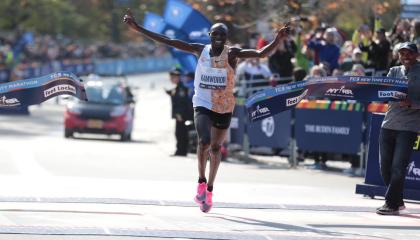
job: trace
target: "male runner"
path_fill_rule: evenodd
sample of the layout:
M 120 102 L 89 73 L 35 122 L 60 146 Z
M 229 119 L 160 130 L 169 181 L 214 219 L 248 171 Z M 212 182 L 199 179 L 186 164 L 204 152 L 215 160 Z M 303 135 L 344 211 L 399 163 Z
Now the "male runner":
M 195 92 L 193 98 L 195 126 L 198 137 L 198 148 L 197 152 L 199 177 L 198 181 L 197 194 L 194 200 L 200 205 L 200 209 L 204 212 L 208 212 L 212 206 L 212 194 L 214 182 L 221 159 L 221 146 L 225 137 L 230 124 L 231 118 L 235 103 L 235 99 L 233 95 L 235 69 L 238 59 L 243 58 L 263 58 L 268 56 L 277 46 L 280 41 L 287 36 L 290 29 L 287 25 L 280 29 L 277 33 L 273 41 L 264 47 L 258 50 L 252 49 L 243 49 L 236 47 L 232 47 L 225 45 L 228 37 L 228 28 L 222 23 L 217 23 L 212 26 L 209 33 L 211 44 L 207 45 L 195 43 L 189 43 L 176 39 L 171 39 L 161 34 L 152 32 L 137 24 L 129 9 L 124 17 L 124 21 L 129 27 L 153 40 L 184 51 L 194 54 L 199 57 L 195 74 L 194 85 Z M 205 174 L 207 159 L 210 154 L 210 168 L 208 182 Z

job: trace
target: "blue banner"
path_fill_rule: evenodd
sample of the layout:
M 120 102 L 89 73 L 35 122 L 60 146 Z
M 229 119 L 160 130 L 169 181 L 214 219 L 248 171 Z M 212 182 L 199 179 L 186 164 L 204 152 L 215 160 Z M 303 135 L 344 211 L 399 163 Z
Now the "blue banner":
M 190 5 L 186 4 L 182 1 L 178 0 L 168 0 L 164 11 L 164 20 L 178 29 L 182 29 L 183 27 L 186 23 L 189 16 L 193 11 L 193 9 Z
M 166 23 L 162 17 L 156 14 L 150 12 L 146 12 L 145 15 L 144 20 L 144 24 L 143 22 L 144 28 L 145 28 L 150 31 L 158 33 L 162 33 L 166 26 Z
M 407 98 L 407 81 L 399 78 L 379 77 L 349 76 L 343 76 L 339 77 L 312 78 L 296 83 L 285 84 L 274 88 L 269 88 L 256 93 L 249 97 L 246 102 L 246 106 L 250 120 L 256 121 L 295 107 L 303 98 L 340 100 L 375 101 L 381 102 L 392 101 L 398 101 Z
M 84 87 L 77 76 L 69 72 L 57 72 L 42 77 L 29 79 L 21 80 L 0 84 L 0 107 L 17 107 L 38 104 L 58 95 L 71 95 L 83 100 L 87 100 L 87 99 Z
M 198 11 L 193 8 L 188 4 L 182 1 L 178 0 L 168 0 L 164 12 L 164 17 L 165 21 L 181 31 L 187 34 L 189 39 L 193 42 L 207 44 L 210 42 L 208 34 L 210 28 L 212 24 L 205 16 Z
M 163 34 L 169 38 L 182 40 L 187 42 L 191 42 L 187 34 L 180 30 L 176 27 L 171 24 L 166 22 L 162 17 L 153 13 L 146 13 L 143 24 L 145 27 L 147 29 L 154 32 Z M 177 61 L 185 72 L 194 72 L 196 66 L 197 60 L 195 56 L 191 54 L 184 52 L 178 50 L 173 48 L 169 48 L 171 54 Z
M 192 43 L 199 43 L 206 44 L 210 43 L 208 32 L 211 26 L 211 22 L 203 15 L 198 11 L 194 9 L 188 4 L 179 0 L 168 0 L 164 12 L 164 17 L 151 13 L 146 13 L 143 24 L 147 30 L 163 34 L 172 39 L 177 39 Z M 197 59 L 194 55 L 171 48 L 170 49 L 171 55 L 176 59 L 184 72 L 194 72 L 197 64 Z

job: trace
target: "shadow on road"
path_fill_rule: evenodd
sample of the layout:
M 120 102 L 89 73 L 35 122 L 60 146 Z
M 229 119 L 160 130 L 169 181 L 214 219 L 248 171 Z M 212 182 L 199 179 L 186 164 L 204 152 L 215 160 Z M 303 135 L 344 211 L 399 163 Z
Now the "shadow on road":
M 298 226 L 296 225 L 286 224 L 255 219 L 251 218 L 247 218 L 227 215 L 223 214 L 215 214 L 215 216 L 209 216 L 211 217 L 220 219 L 231 222 L 250 225 L 256 227 L 256 229 L 248 228 L 247 231 L 261 231 L 259 228 L 260 226 L 272 228 L 276 231 L 282 231 L 303 232 L 309 232 L 326 235 L 331 236 L 343 236 L 343 234 L 336 232 L 324 230 L 320 230 L 313 228 Z M 274 231 L 272 230 L 265 230 L 268 231 Z

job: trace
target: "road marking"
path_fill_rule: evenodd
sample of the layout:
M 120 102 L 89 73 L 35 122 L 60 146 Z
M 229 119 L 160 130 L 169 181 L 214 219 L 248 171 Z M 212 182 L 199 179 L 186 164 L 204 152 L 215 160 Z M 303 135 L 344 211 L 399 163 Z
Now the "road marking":
M 197 204 L 193 200 L 189 201 L 154 200 L 122 198 L 107 198 L 85 197 L 42 197 L 20 196 L 0 196 L 0 202 L 31 203 L 74 203 L 97 204 L 112 204 L 135 205 L 167 206 L 180 207 L 197 207 Z M 345 206 L 317 205 L 276 204 L 254 203 L 217 202 L 213 204 L 215 208 L 251 209 L 271 209 L 295 211 L 307 211 L 326 212 L 369 213 L 373 213 L 375 208 L 371 207 Z M 410 214 L 420 214 L 420 208 L 410 208 Z
M 206 231 L 182 230 L 149 229 L 135 228 L 108 228 L 106 231 L 104 228 L 96 227 L 64 226 L 40 225 L 36 226 L 28 225 L 0 225 L 0 234 L 22 234 L 53 235 L 76 235 L 93 236 L 97 235 L 108 236 L 120 236 L 143 237 L 154 237 L 178 239 L 203 239 L 234 240 L 238 239 L 249 240 L 267 240 L 267 236 L 271 239 L 306 240 L 313 239 L 322 240 L 320 239 L 327 240 L 333 239 L 338 240 L 353 240 L 357 239 L 364 240 L 374 240 L 378 237 L 360 236 L 352 234 L 348 234 L 341 236 L 336 235 L 332 236 L 316 234 L 312 234 L 292 232 L 278 232 L 265 236 L 254 233 L 238 232 Z

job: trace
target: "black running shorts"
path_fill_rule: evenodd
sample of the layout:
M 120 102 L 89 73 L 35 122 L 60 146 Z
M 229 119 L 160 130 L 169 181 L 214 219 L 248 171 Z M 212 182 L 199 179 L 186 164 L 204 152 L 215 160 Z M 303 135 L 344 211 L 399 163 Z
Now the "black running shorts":
M 229 128 L 232 116 L 232 113 L 225 113 L 223 114 L 212 111 L 204 107 L 195 107 L 194 110 L 194 119 L 196 122 L 201 120 L 199 119 L 202 119 L 198 116 L 202 115 L 206 115 L 211 120 L 213 128 L 214 127 L 220 129 L 227 129 Z

